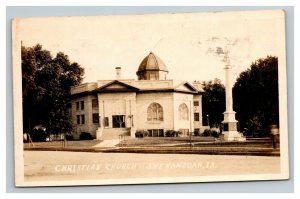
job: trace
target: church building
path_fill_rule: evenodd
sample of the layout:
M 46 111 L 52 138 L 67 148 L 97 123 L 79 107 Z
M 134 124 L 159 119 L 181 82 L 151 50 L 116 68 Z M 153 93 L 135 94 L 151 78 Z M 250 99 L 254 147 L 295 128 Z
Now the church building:
M 75 131 L 73 135 L 75 139 L 79 139 L 81 133 L 90 133 L 94 139 L 119 139 L 119 135 L 129 136 L 134 138 L 136 131 L 143 130 L 148 131 L 148 136 L 159 137 L 166 136 L 166 130 L 175 130 L 181 132 L 180 136 L 188 136 L 192 133 L 203 131 L 202 120 L 202 95 L 203 91 L 200 83 L 190 83 L 186 81 L 179 81 L 167 79 L 168 69 L 162 60 L 151 51 L 141 62 L 136 73 L 137 79 L 121 79 L 121 67 L 116 67 L 116 77 L 112 80 L 101 80 L 91 83 L 86 83 L 71 88 L 72 102 L 71 113 Z

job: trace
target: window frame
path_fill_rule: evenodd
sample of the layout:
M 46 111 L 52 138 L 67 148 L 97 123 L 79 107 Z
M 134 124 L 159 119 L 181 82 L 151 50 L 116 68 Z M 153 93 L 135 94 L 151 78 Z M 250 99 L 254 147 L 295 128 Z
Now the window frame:
M 83 113 L 81 116 L 81 124 L 85 124 L 85 115 Z
M 99 124 L 99 113 L 92 113 L 92 120 L 93 124 Z M 97 118 L 97 119 L 96 120 L 96 118 Z
M 200 114 L 198 113 L 194 113 L 194 121 L 200 121 Z M 198 118 L 198 120 L 195 119 Z M 197 114 L 197 118 L 196 116 Z
M 150 104 L 147 109 L 147 121 L 151 122 L 155 122 L 155 121 L 157 122 L 164 121 L 163 108 L 164 107 L 160 106 L 162 105 L 156 102 L 154 102 Z
M 84 101 L 80 101 L 81 109 L 82 110 L 84 110 Z
M 200 102 L 198 101 L 193 101 L 193 105 L 195 106 L 199 106 L 200 104 Z
M 76 107 L 77 112 L 80 108 L 80 104 L 78 100 L 75 104 L 77 105 L 75 105 Z
M 104 127 L 109 127 L 109 117 L 104 117 Z
M 76 121 L 78 122 L 76 122 L 79 126 L 81 123 L 81 116 L 80 115 L 76 115 Z
M 182 120 L 189 121 L 189 109 L 187 105 L 185 104 L 187 103 L 181 103 L 178 108 L 178 114 L 179 120 Z
M 99 104 L 98 99 L 92 99 L 92 108 L 98 108 L 99 106 Z

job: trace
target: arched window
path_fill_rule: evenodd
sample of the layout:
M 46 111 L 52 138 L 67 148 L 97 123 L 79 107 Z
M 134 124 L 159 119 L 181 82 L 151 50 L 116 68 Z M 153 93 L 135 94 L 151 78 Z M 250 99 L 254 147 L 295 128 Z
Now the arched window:
M 180 104 L 179 109 L 179 120 L 189 120 L 189 113 L 187 105 L 185 103 L 181 103 L 183 104 Z
M 153 103 L 151 104 L 150 104 L 147 110 L 147 120 L 150 121 L 163 121 L 163 109 L 161 105 L 157 103 Z

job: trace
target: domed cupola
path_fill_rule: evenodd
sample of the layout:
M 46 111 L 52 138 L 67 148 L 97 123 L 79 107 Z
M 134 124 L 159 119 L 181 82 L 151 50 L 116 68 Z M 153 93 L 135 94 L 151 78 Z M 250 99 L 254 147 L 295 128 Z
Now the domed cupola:
M 150 54 L 144 58 L 142 62 L 140 64 L 137 72 L 136 73 L 138 77 L 138 80 L 166 80 L 167 76 L 168 70 L 166 66 L 162 60 L 152 52 L 150 52 Z

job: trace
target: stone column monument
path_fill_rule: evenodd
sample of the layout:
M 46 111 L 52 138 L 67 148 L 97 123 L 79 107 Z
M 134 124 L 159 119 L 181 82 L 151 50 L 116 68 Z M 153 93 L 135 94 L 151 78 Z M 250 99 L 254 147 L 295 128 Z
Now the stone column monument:
M 222 133 L 224 137 L 222 138 L 226 141 L 246 141 L 246 139 L 242 134 L 237 131 L 237 122 L 238 122 L 235 118 L 235 111 L 233 111 L 233 107 L 232 88 L 231 66 L 230 63 L 229 52 L 226 47 L 224 52 L 225 56 L 224 60 L 225 62 L 225 79 L 226 99 L 226 109 L 224 113 L 223 127 L 223 131 Z

